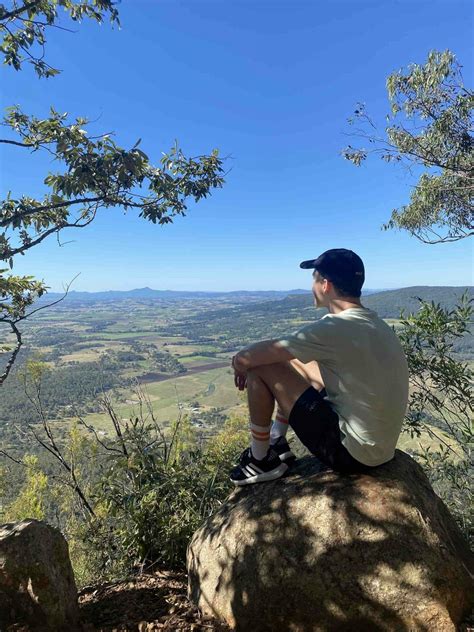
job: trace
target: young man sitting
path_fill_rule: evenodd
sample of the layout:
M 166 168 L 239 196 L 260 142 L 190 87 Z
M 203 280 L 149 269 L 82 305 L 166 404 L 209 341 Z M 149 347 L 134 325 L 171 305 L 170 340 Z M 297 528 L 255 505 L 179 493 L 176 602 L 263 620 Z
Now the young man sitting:
M 239 352 L 232 360 L 236 386 L 241 390 L 247 388 L 252 446 L 243 452 L 237 466 L 231 471 L 231 479 L 237 486 L 273 480 L 283 475 L 295 458 L 285 437 L 290 425 L 302 443 L 325 464 L 337 471 L 347 473 L 367 471 L 392 459 L 406 409 L 408 397 L 408 367 L 399 339 L 391 328 L 374 312 L 360 303 L 361 290 L 365 277 L 363 262 L 354 252 L 344 249 L 333 249 L 325 252 L 316 259 L 302 262 L 299 267 L 313 270 L 313 293 L 316 307 L 325 307 L 330 311 L 324 317 L 281 339 L 256 343 Z M 276 419 L 271 423 L 276 401 L 277 405 Z

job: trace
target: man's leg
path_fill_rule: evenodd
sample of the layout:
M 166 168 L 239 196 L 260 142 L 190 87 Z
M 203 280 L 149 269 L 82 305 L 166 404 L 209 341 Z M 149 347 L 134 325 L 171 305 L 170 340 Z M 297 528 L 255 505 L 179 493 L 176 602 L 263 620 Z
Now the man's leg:
M 324 386 L 317 364 L 306 365 L 297 361 L 261 366 L 249 371 L 247 384 L 249 400 L 249 409 L 252 423 L 258 428 L 262 425 L 269 423 L 272 407 L 276 401 L 282 414 L 288 419 L 292 413 L 292 427 L 300 440 L 321 462 L 335 470 L 345 473 L 356 472 L 366 472 L 372 469 L 356 461 L 341 443 L 338 415 L 321 394 Z M 269 454 L 276 451 L 279 455 L 277 444 Z M 269 440 L 266 446 L 268 451 Z M 305 396 L 301 397 L 306 392 Z
M 287 471 L 289 460 L 293 455 L 287 447 L 285 453 L 280 453 L 275 445 L 273 450 L 269 451 L 271 420 L 276 400 L 283 414 L 287 418 L 295 403 L 304 392 L 313 384 L 313 379 L 317 379 L 315 372 L 307 371 L 311 367 L 304 366 L 295 366 L 289 362 L 256 367 L 247 373 L 247 385 L 252 437 L 251 448 L 242 454 L 238 464 L 231 472 L 231 480 L 237 485 L 246 485 L 250 483 L 269 481 L 280 477 Z M 322 383 L 314 381 L 314 385 L 320 390 Z
M 296 359 L 290 362 L 292 366 L 307 380 L 308 384 L 320 391 L 324 388 L 324 385 L 318 363 L 314 361 L 306 364 Z M 270 445 L 272 446 L 276 444 L 281 437 L 285 438 L 288 430 L 289 425 L 288 418 L 290 416 L 285 414 L 277 403 L 277 406 L 274 420 L 271 427 L 270 436 Z
M 248 399 L 252 438 L 252 452 L 256 458 L 263 458 L 267 452 L 270 442 L 270 436 L 271 420 L 276 400 L 281 424 L 285 430 L 284 424 L 287 420 L 293 406 L 302 394 L 310 385 L 320 391 L 324 386 L 317 362 L 305 364 L 297 360 L 286 363 L 282 363 L 260 366 L 248 371 L 247 382 Z M 286 430 L 277 436 L 273 435 L 273 442 L 280 436 L 284 436 Z
M 274 445 L 278 442 L 280 438 L 285 438 L 288 430 L 289 425 L 289 421 L 277 404 L 275 416 L 272 423 L 270 433 L 270 445 Z

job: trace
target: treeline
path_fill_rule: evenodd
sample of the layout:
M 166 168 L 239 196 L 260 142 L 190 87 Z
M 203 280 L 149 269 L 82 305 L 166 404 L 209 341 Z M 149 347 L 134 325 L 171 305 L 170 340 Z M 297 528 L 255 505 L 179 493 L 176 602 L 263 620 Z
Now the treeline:
M 186 372 L 186 367 L 166 349 L 164 351 L 160 350 L 156 344 L 150 343 L 145 343 L 141 341 L 132 341 L 129 346 L 132 352 L 140 356 L 141 359 L 149 360 L 150 369 L 157 372 L 171 374 L 177 374 Z
M 42 368 L 41 381 L 41 400 L 43 408 L 47 413 L 49 419 L 59 419 L 70 414 L 72 410 L 81 414 L 97 410 L 96 397 L 98 393 L 123 385 L 118 364 L 108 356 L 104 356 L 96 362 L 87 362 L 64 366 L 57 369 Z M 22 425 L 39 421 L 40 415 L 35 404 L 35 383 L 29 372 L 28 364 L 31 358 L 24 357 L 15 367 L 7 383 L 2 389 L 2 396 L 0 400 L 0 433 L 4 434 L 8 427 L 16 424 Z
M 215 344 L 218 351 L 231 351 L 261 339 L 279 337 L 301 325 L 315 319 L 315 312 L 311 301 L 305 296 L 297 296 L 295 301 L 289 298 L 278 301 L 269 301 L 264 303 L 240 305 L 229 308 L 222 308 L 201 313 L 178 320 L 162 329 L 162 335 L 175 336 L 182 336 L 199 344 Z M 324 314 L 321 310 L 319 317 Z
M 35 403 L 35 381 L 31 375 L 31 363 L 41 366 L 40 389 L 42 407 L 50 420 L 60 419 L 77 414 L 85 414 L 99 411 L 98 395 L 116 388 L 127 386 L 130 379 L 123 377 L 124 371 L 131 367 L 141 370 L 143 361 L 147 361 L 147 368 L 154 371 L 173 375 L 185 372 L 186 368 L 177 358 L 167 351 L 158 350 L 157 345 L 134 341 L 124 350 L 108 350 L 101 354 L 96 362 L 73 362 L 53 367 L 44 363 L 60 358 L 63 353 L 62 344 L 37 358 L 33 354 L 23 353 L 17 362 L 7 382 L 2 389 L 0 401 L 0 438 L 10 436 L 13 426 L 39 422 L 40 414 Z M 89 345 L 83 341 L 71 345 L 66 352 L 102 345 L 96 343 Z

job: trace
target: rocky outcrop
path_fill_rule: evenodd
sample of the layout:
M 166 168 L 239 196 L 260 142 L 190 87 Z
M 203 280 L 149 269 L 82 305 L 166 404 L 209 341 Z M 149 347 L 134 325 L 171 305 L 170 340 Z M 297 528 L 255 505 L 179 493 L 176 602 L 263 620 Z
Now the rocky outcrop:
M 0 631 L 12 624 L 22 624 L 33 630 L 45 630 L 57 632 L 64 630 L 72 631 L 78 629 L 77 591 L 68 552 L 68 546 L 60 531 L 36 520 L 26 520 L 0 526 Z
M 316 458 L 303 458 L 289 476 L 273 482 L 237 489 L 223 506 L 194 536 L 188 549 L 189 595 L 205 614 L 213 614 L 240 632 L 272 632 L 276 630 L 296 632 L 357 631 L 454 632 L 457 624 L 467 612 L 474 595 L 473 558 L 453 518 L 432 489 L 420 466 L 405 453 L 397 451 L 394 459 L 369 475 L 343 475 L 322 469 Z

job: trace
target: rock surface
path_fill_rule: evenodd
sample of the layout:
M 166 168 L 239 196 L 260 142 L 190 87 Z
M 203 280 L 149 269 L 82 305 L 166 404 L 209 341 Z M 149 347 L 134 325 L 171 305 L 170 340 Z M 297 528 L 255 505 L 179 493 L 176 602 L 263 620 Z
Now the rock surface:
M 33 630 L 45 630 L 57 632 L 64 630 L 77 630 L 78 618 L 77 591 L 68 552 L 68 546 L 60 531 L 36 520 L 26 520 L 18 523 L 11 523 L 0 526 L 0 631 L 13 624 L 23 624 Z
M 206 613 L 216 616 L 240 632 L 272 632 L 276 630 L 296 632 L 345 631 L 452 632 L 467 613 L 474 597 L 473 557 L 454 520 L 432 489 L 420 466 L 404 452 L 397 451 L 394 459 L 369 475 L 342 475 L 322 468 L 316 459 L 309 457 L 301 460 L 287 477 L 273 482 L 237 489 L 220 510 L 195 533 L 188 549 L 189 597 Z

